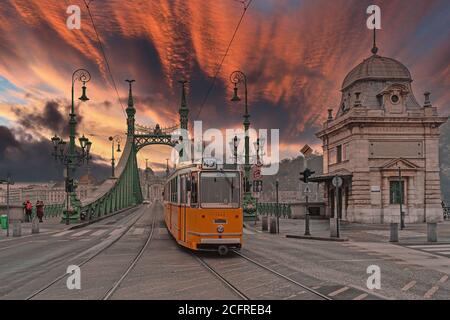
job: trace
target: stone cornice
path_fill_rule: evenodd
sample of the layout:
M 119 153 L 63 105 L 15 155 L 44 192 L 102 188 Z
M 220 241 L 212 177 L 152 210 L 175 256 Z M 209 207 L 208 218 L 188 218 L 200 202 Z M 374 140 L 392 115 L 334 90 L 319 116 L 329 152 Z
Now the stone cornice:
M 328 127 L 325 128 L 316 133 L 317 138 L 321 138 L 329 134 L 348 127 L 356 125 L 363 126 L 370 126 L 374 124 L 381 126 L 392 126 L 394 123 L 397 127 L 399 124 L 403 126 L 414 126 L 426 124 L 430 125 L 435 124 L 437 128 L 448 120 L 448 116 L 409 117 L 407 116 L 390 117 L 380 116 L 359 116 L 350 114 L 342 117 L 338 119 L 328 122 Z

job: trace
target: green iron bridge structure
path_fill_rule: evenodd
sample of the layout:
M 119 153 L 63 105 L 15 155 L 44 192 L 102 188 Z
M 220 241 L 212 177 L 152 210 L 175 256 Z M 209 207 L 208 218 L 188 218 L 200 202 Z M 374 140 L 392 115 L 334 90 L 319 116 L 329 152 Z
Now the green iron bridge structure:
M 139 150 L 148 145 L 165 145 L 173 147 L 179 142 L 173 140 L 173 133 L 179 129 L 188 129 L 188 115 L 189 111 L 187 106 L 185 81 L 180 81 L 182 90 L 181 95 L 181 102 L 179 110 L 180 121 L 179 124 L 168 128 L 161 128 L 158 124 L 153 128 L 148 127 L 136 124 L 135 119 L 136 112 L 132 89 L 132 84 L 135 80 L 127 80 L 129 83 L 129 89 L 128 104 L 126 109 L 127 121 L 127 135 L 125 144 L 122 155 L 115 169 L 115 176 L 107 179 L 91 194 L 86 198 L 82 200 L 78 199 L 75 191 L 71 192 L 69 196 L 70 209 L 68 214 L 71 223 L 77 223 L 81 220 L 95 220 L 113 213 L 130 208 L 143 202 L 143 193 L 141 189 L 137 159 L 137 154 Z M 64 215 L 61 221 L 66 222 L 67 218 L 64 211 L 65 204 L 54 205 L 46 206 L 45 211 L 49 210 L 55 216 Z

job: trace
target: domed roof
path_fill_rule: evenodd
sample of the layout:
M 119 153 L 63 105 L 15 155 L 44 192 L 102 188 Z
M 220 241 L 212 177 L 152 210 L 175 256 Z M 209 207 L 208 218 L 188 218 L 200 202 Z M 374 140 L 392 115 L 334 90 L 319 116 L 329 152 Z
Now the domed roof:
M 343 82 L 342 87 L 342 91 L 354 83 L 360 80 L 380 80 L 384 79 L 389 80 L 393 80 L 412 81 L 411 75 L 406 66 L 394 59 L 380 56 L 375 54 L 366 59 L 348 73 Z

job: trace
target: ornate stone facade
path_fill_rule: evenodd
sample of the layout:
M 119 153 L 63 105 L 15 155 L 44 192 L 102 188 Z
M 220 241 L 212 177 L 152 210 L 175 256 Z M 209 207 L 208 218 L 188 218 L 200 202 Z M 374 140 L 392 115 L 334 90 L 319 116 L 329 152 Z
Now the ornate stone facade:
M 143 194 L 145 200 L 149 200 L 150 202 L 161 201 L 161 203 L 163 199 L 163 195 L 164 185 L 166 177 L 160 174 L 158 175 L 148 166 L 141 174 L 141 187 Z
M 442 220 L 442 214 L 439 169 L 439 126 L 447 121 L 447 117 L 439 116 L 436 107 L 432 106 L 429 93 L 425 93 L 425 102 L 423 106 L 418 103 L 412 91 L 412 78 L 408 69 L 398 61 L 374 54 L 357 66 L 345 77 L 342 87 L 342 97 L 335 118 L 330 108 L 328 117 L 317 137 L 323 141 L 323 174 L 315 177 L 315 181 L 325 183 L 324 195 L 327 203 L 327 216 L 333 216 L 335 204 L 339 216 L 344 220 L 357 222 L 376 223 L 400 222 L 400 200 L 401 198 L 406 223 Z M 344 182 L 336 200 L 331 180 L 337 174 L 342 175 Z M 400 185 L 399 172 L 402 176 Z

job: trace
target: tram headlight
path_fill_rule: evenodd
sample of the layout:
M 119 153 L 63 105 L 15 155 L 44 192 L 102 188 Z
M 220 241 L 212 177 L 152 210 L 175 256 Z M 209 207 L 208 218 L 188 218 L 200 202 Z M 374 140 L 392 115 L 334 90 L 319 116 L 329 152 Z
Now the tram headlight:
M 217 228 L 217 232 L 219 233 L 223 233 L 224 229 L 224 226 L 223 225 L 219 225 Z

